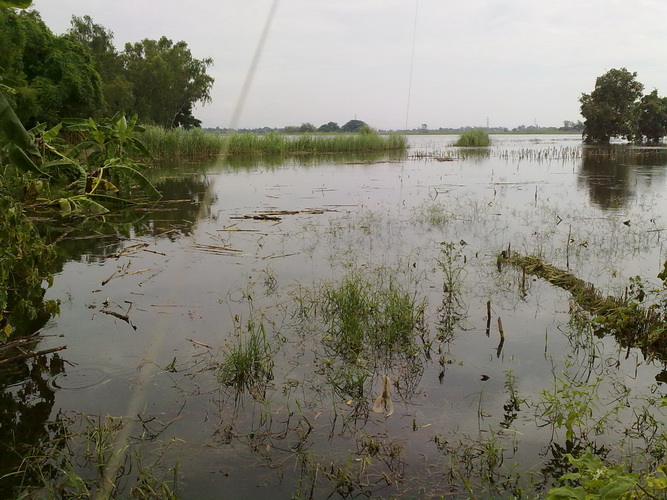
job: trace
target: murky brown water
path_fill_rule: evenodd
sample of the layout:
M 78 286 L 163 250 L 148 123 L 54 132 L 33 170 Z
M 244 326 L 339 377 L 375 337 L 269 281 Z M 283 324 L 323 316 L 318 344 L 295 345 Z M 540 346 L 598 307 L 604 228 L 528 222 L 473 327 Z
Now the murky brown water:
M 42 426 L 62 411 L 133 418 L 130 442 L 148 456 L 175 437 L 177 441 L 162 460 L 167 468 L 178 460 L 183 498 L 317 497 L 370 494 L 377 496 L 467 495 L 457 476 L 451 477 L 451 462 L 492 497 L 509 489 L 518 471 L 528 491 L 543 482 L 554 456 L 549 444 L 565 445 L 564 429 L 554 433 L 538 418 L 540 394 L 565 372 L 584 385 L 603 378 L 595 388 L 605 403 L 613 399 L 617 382 L 629 387 L 631 397 L 666 392 L 656 381 L 663 366 L 645 361 L 640 351 L 620 349 L 613 339 L 582 334 L 570 320 L 569 294 L 538 280 L 508 269 L 498 273 L 495 256 L 508 247 L 569 270 L 609 293 L 621 295 L 631 277 L 639 275 L 656 283 L 665 259 L 667 156 L 661 151 L 609 161 L 595 155 L 582 155 L 579 136 L 496 136 L 491 155 L 442 162 L 432 158 L 390 158 L 367 165 L 354 160 L 300 159 L 272 165 L 258 160 L 242 167 L 212 163 L 203 173 L 181 176 L 200 167 L 182 166 L 159 182 L 167 199 L 157 210 L 136 214 L 121 225 L 109 218 L 112 235 L 63 241 L 63 248 L 70 256 L 46 296 L 62 300 L 61 314 L 45 325 L 40 349 L 66 345 L 64 370 L 48 380 L 47 408 L 31 425 Z M 419 353 L 408 358 L 395 356 L 367 366 L 361 399 L 334 388 L 328 368 L 341 362 L 323 347 L 322 334 L 297 314 L 303 292 L 339 280 L 351 270 L 373 276 L 381 269 L 387 270 L 418 299 L 427 301 L 424 337 L 416 339 Z M 234 326 L 250 320 L 263 324 L 273 353 L 273 376 L 262 398 L 237 394 L 217 381 L 214 368 L 238 340 Z M 449 136 L 410 136 L 412 156 L 420 152 L 443 158 L 457 153 Z M 460 280 L 453 306 L 443 288 L 443 241 Z M 373 402 L 381 395 L 383 374 L 391 378 L 393 415 L 372 412 Z M 611 425 L 593 440 L 618 452 L 618 426 Z M 527 401 L 514 409 L 508 407 L 508 380 L 515 375 L 516 392 Z M 488 464 L 489 450 L 501 450 L 495 467 Z M 487 336 L 487 304 L 490 300 L 493 320 Z M 497 320 L 502 320 L 504 342 L 500 338 Z

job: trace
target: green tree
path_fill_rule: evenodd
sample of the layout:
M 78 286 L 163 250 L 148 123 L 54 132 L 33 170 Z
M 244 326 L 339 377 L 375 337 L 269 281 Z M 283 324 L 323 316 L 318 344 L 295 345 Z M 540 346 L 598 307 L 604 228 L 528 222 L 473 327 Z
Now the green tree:
M 346 132 L 358 132 L 363 127 L 368 125 L 364 122 L 360 120 L 354 119 L 355 120 L 351 120 L 346 123 L 341 127 L 341 131 Z
M 644 95 L 638 105 L 639 109 L 638 114 L 638 141 L 644 138 L 651 143 L 658 143 L 663 136 L 667 135 L 667 98 L 658 96 L 657 90 L 653 90 L 650 94 Z
M 311 133 L 316 131 L 316 127 L 311 123 L 307 122 L 304 123 L 303 122 L 299 128 L 299 132 L 302 133 Z
M 133 86 L 127 79 L 123 62 L 113 43 L 114 36 L 113 32 L 94 22 L 90 16 L 77 17 L 72 15 L 71 27 L 68 31 L 68 35 L 85 47 L 94 60 L 95 67 L 102 80 L 103 93 L 106 105 L 105 113 L 113 114 L 119 111 L 129 113 L 134 102 Z
M 187 127 L 197 123 L 191 113 L 193 105 L 199 102 L 204 104 L 211 102 L 210 91 L 215 80 L 205 72 L 213 62 L 210 58 L 200 60 L 193 57 L 185 41 L 175 43 L 164 36 L 157 41 L 146 39 L 135 44 L 126 43 L 123 55 L 128 81 L 132 84 L 135 99 L 132 108 L 132 113 L 138 113 L 142 120 L 160 125 L 166 128 L 173 128 L 181 125 Z
M 637 73 L 631 73 L 625 68 L 612 69 L 603 75 L 597 78 L 595 88 L 591 94 L 584 94 L 580 97 L 581 113 L 585 120 L 583 135 L 585 143 L 608 143 L 612 137 L 634 138 L 637 128 L 637 101 L 642 96 L 643 85 L 636 80 Z
M 66 116 L 95 116 L 102 107 L 103 99 L 100 76 L 95 69 L 93 60 L 78 42 L 67 37 L 56 37 L 43 22 L 37 12 L 22 12 L 18 14 L 10 9 L 0 7 L 0 29 L 3 46 L 1 58 L 7 83 L 13 88 L 13 95 L 9 96 L 10 103 L 15 107 L 16 113 L 26 125 L 31 126 L 38 122 L 56 123 Z
M 328 133 L 333 132 L 339 132 L 341 129 L 339 125 L 335 122 L 329 122 L 327 123 L 322 125 L 318 128 L 318 132 L 324 132 Z

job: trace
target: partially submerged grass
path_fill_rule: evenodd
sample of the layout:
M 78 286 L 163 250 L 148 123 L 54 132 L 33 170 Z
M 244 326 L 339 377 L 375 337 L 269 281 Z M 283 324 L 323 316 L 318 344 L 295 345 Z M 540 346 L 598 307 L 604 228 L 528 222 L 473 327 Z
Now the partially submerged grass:
M 469 130 L 465 131 L 456 142 L 454 145 L 460 147 L 485 147 L 490 145 L 491 143 L 489 135 L 487 131 L 481 128 L 476 128 Z
M 540 258 L 532 256 L 522 256 L 512 252 L 503 252 L 498 258 L 498 265 L 506 263 L 518 267 L 528 274 L 543 278 L 555 286 L 569 291 L 578 306 L 593 316 L 593 321 L 599 333 L 612 333 L 621 345 L 628 347 L 638 347 L 651 356 L 659 357 L 663 362 L 667 362 L 667 323 L 665 323 L 665 311 L 657 307 L 643 307 L 638 301 L 610 296 L 603 297 L 592 284 L 584 281 L 572 274 L 545 263 Z
M 324 286 L 321 309 L 327 326 L 325 344 L 334 352 L 350 360 L 365 358 L 387 357 L 393 352 L 414 349 L 414 339 L 423 329 L 425 304 L 417 300 L 414 295 L 405 290 L 391 277 L 386 283 L 376 283 L 359 274 L 348 274 L 340 284 Z
M 221 383 L 235 389 L 239 394 L 247 390 L 254 396 L 262 396 L 267 383 L 273 379 L 273 352 L 267 340 L 264 325 L 251 320 L 247 323 L 245 332 L 237 325 L 238 342 L 227 349 L 225 353 L 225 358 L 218 369 L 218 378 Z
M 292 136 L 274 133 L 264 134 L 257 134 L 249 133 L 230 136 L 227 152 L 231 155 L 247 154 L 278 155 L 289 155 L 315 153 L 362 152 L 392 150 L 406 150 L 408 146 L 406 136 L 396 135 L 383 136 L 374 131 L 369 131 L 356 134 L 323 135 L 311 134 Z
M 223 152 L 227 138 L 220 134 L 205 131 L 199 128 L 195 128 L 187 131 L 179 128 L 169 130 L 156 126 L 147 126 L 145 131 L 141 134 L 140 139 L 155 158 L 196 157 L 211 157 L 216 156 Z
M 154 461 L 148 461 L 134 448 L 123 449 L 124 463 L 112 485 L 105 484 L 104 474 L 114 452 L 114 443 L 119 433 L 129 422 L 125 419 L 108 416 L 95 419 L 85 414 L 70 416 L 59 413 L 55 421 L 50 424 L 52 434 L 32 449 L 23 450 L 24 458 L 18 470 L 14 472 L 17 498 L 107 498 L 103 491 L 109 491 L 112 498 L 133 498 L 148 499 L 155 498 L 174 499 L 179 497 L 178 491 L 179 481 L 178 465 L 165 469 L 164 455 L 174 442 L 173 440 L 167 443 Z
M 293 136 L 273 132 L 265 134 L 246 133 L 226 135 L 205 131 L 197 128 L 189 130 L 177 129 L 168 130 L 155 126 L 148 126 L 140 139 L 155 158 L 192 157 L 214 157 L 222 154 L 234 156 L 239 155 L 294 155 L 328 153 L 370 152 L 377 151 L 405 151 L 408 147 L 407 138 L 401 134 L 381 135 L 369 127 L 356 134 L 308 134 Z

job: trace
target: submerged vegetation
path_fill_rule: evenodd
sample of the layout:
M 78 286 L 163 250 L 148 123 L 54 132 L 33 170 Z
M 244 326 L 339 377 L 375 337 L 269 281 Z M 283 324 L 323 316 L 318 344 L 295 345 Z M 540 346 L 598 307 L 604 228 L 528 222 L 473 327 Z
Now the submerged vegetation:
M 462 133 L 458 140 L 455 142 L 454 146 L 461 147 L 486 147 L 490 145 L 491 141 L 488 132 L 482 128 L 477 128 L 469 130 Z
M 188 130 L 178 129 L 167 130 L 159 127 L 146 127 L 146 131 L 141 135 L 141 139 L 155 157 L 184 157 L 260 155 L 265 156 L 284 156 L 331 153 L 349 153 L 387 151 L 405 151 L 407 147 L 407 139 L 400 135 L 381 135 L 369 127 L 364 128 L 354 133 L 322 134 L 308 134 L 290 135 L 273 132 L 265 134 L 252 133 L 232 134 L 223 134 L 195 129 Z
M 392 135 L 384 136 L 367 127 L 354 134 L 325 134 L 319 135 L 311 134 L 292 136 L 273 133 L 265 134 L 241 134 L 230 136 L 227 152 L 232 155 L 251 154 L 274 155 L 287 155 L 317 153 L 355 152 L 365 152 L 387 150 L 407 150 L 407 141 L 405 137 L 400 135 Z
M 604 297 L 597 291 L 593 285 L 578 278 L 572 274 L 545 263 L 541 259 L 531 256 L 521 256 L 513 252 L 503 252 L 498 259 L 499 267 L 503 262 L 519 267 L 524 273 L 542 278 L 554 285 L 569 291 L 577 305 L 592 316 L 596 334 L 609 333 L 615 336 L 621 345 L 631 347 L 639 347 L 649 355 L 667 362 L 667 290 L 663 289 L 653 292 L 660 295 L 649 306 L 642 306 L 642 302 L 650 303 L 649 290 L 645 290 L 640 277 L 632 279 L 630 286 L 630 296 L 619 298 L 610 296 Z M 667 260 L 664 270 L 659 277 L 667 282 Z

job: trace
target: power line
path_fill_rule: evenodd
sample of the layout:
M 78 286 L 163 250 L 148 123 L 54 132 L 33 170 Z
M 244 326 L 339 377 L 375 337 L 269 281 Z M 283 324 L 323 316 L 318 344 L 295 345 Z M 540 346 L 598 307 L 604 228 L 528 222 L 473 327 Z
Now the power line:
M 405 129 L 408 130 L 408 123 L 410 106 L 411 92 L 412 80 L 414 63 L 414 59 L 416 40 L 417 22 L 418 14 L 419 0 L 416 0 L 414 21 L 413 32 L 413 36 L 412 49 L 410 70 L 409 79 L 408 93 L 406 114 L 405 125 Z

